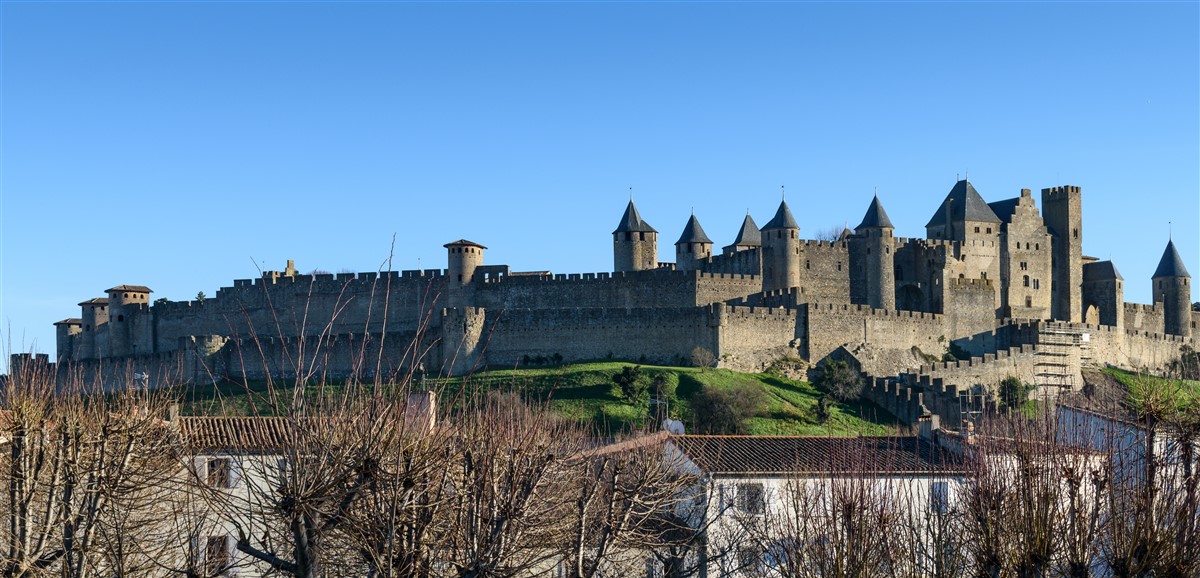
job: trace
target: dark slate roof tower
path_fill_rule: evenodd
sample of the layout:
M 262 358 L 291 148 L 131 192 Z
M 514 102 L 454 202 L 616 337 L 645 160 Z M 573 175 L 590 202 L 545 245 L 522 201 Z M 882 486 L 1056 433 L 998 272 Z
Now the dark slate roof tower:
M 893 235 L 894 228 L 878 196 L 874 195 L 861 223 L 856 228 L 856 235 L 850 243 L 853 259 L 862 263 L 867 303 L 874 308 L 889 310 L 895 310 L 894 242 Z
M 711 257 L 713 241 L 707 236 L 693 213 L 687 222 L 679 240 L 675 243 L 676 253 L 676 270 L 688 271 L 697 269 L 703 260 Z
M 1189 337 L 1192 333 L 1190 303 L 1190 276 L 1172 240 L 1169 240 L 1152 278 L 1153 298 L 1155 302 L 1163 302 L 1164 333 Z
M 763 291 L 769 291 L 786 289 L 800 286 L 800 250 L 799 227 L 785 201 L 782 201 L 775 215 L 762 229 L 763 273 Z
M 862 221 L 855 230 L 867 228 L 884 228 L 895 229 L 880 201 L 878 195 L 875 195 Z
M 642 219 L 634 203 L 630 200 L 617 228 L 613 233 L 614 247 L 614 271 L 620 273 L 656 269 L 658 265 L 657 258 L 657 231 Z
M 733 243 L 723 248 L 723 252 L 727 254 L 739 251 L 761 247 L 761 234 L 759 228 L 748 212 Z
M 998 225 L 1001 221 L 972 185 L 965 179 L 957 182 L 926 225 L 927 237 L 931 239 L 941 238 L 964 241 L 968 230 L 967 223 Z

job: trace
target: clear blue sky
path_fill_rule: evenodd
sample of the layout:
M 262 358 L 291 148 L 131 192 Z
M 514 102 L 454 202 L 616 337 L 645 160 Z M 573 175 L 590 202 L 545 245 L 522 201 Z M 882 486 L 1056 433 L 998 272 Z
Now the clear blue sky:
M 444 243 L 462 237 L 490 246 L 486 262 L 560 273 L 612 270 L 611 237 L 631 187 L 643 217 L 660 231 L 660 260 L 673 261 L 673 245 L 692 209 L 717 245 L 729 244 L 747 208 L 761 224 L 771 218 L 782 184 L 804 235 L 860 220 L 876 187 L 900 235 L 915 236 L 963 171 L 989 202 L 1017 195 L 1020 189 L 1072 184 L 1084 187 L 1084 253 L 1114 260 L 1126 280 L 1126 300 L 1148 302 L 1151 274 L 1168 239 L 1167 221 L 1191 274 L 1200 275 L 1200 6 L 1196 3 L 352 3 L 225 2 L 1 3 L 0 320 L 6 347 L 54 351 L 53 321 L 79 315 L 78 303 L 120 283 L 143 284 L 173 301 L 192 298 L 295 259 L 300 270 L 379 270 L 395 234 L 395 269 L 445 267 Z

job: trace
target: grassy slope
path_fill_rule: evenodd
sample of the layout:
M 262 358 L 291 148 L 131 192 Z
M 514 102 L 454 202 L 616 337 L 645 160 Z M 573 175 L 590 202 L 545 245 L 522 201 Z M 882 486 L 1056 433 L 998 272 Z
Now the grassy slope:
M 761 387 L 766 394 L 767 406 L 763 415 L 749 420 L 750 432 L 757 435 L 879 435 L 894 432 L 897 426 L 894 417 L 868 401 L 835 405 L 832 419 L 824 426 L 815 421 L 815 407 L 821 392 L 807 382 L 789 380 L 766 374 L 744 374 L 722 369 L 644 366 L 644 375 L 649 380 L 660 374 L 677 385 L 676 399 L 669 407 L 671 416 L 684 422 L 689 432 L 694 430 L 689 400 L 704 387 L 727 388 L 737 383 L 748 382 Z M 444 397 L 451 399 L 464 391 L 495 390 L 516 392 L 528 398 L 549 402 L 550 409 L 561 415 L 591 424 L 602 432 L 622 431 L 645 423 L 650 417 L 649 403 L 636 407 L 625 402 L 611 380 L 628 362 L 595 362 L 547 368 L 487 371 L 463 378 L 430 380 L 429 387 L 444 391 Z M 262 396 L 266 386 L 252 383 L 248 388 L 240 383 L 199 387 L 184 393 L 183 413 L 195 415 L 245 415 L 251 412 L 251 399 Z M 259 413 L 269 414 L 266 404 L 258 403 Z
M 694 429 L 689 400 L 704 387 L 728 388 L 736 383 L 747 382 L 758 385 L 766 392 L 767 405 L 765 415 L 750 419 L 750 432 L 757 435 L 875 435 L 887 433 L 894 427 L 894 418 L 884 410 L 870 403 L 860 402 L 837 405 L 829 424 L 819 425 L 814 418 L 816 402 L 821 393 L 809 383 L 789 380 L 766 374 L 745 374 L 722 369 L 644 366 L 645 378 L 651 379 L 660 374 L 677 383 L 676 400 L 670 407 L 671 416 L 684 422 L 689 431 Z M 641 424 L 650 417 L 648 404 L 636 407 L 625 402 L 610 378 L 629 363 L 619 362 L 595 362 L 545 369 L 496 370 L 471 376 L 465 380 L 468 388 L 485 388 L 516 391 L 531 397 L 550 400 L 550 407 L 557 413 L 594 424 L 600 430 L 617 431 Z M 460 387 L 464 380 L 453 380 L 446 385 L 452 390 Z
M 1191 403 L 1200 403 L 1200 381 L 1171 379 L 1158 377 L 1112 368 L 1107 368 L 1102 371 L 1121 383 L 1128 391 L 1128 403 L 1136 410 L 1141 408 L 1141 402 L 1149 392 L 1154 392 L 1165 397 L 1168 402 L 1178 408 Z

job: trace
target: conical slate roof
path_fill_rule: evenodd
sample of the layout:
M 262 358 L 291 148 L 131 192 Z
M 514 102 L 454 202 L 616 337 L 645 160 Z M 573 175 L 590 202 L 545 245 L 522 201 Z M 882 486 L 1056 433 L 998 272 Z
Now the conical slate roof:
M 775 215 L 761 230 L 782 229 L 800 229 L 785 201 L 782 201 Z
M 749 214 L 747 214 L 739 231 L 732 245 L 735 246 L 761 246 L 761 234 L 757 225 Z
M 877 195 L 873 199 L 861 223 L 855 229 L 874 228 L 894 228 L 894 227 L 882 205 Z
M 1169 240 L 1168 244 L 1152 277 L 1152 278 L 1165 277 L 1190 277 L 1178 252 L 1173 244 L 1173 240 Z
M 630 200 L 617 229 L 613 233 L 630 232 L 658 232 L 641 218 L 632 200 Z
M 676 243 L 676 245 L 690 243 L 705 243 L 712 244 L 712 240 L 708 238 L 695 216 L 694 213 L 688 221 L 679 240 Z
M 955 222 L 969 221 L 1001 223 L 1001 221 L 970 183 L 965 180 L 960 180 L 955 185 L 925 227 L 937 226 L 946 223 L 946 204 L 951 202 L 951 220 Z

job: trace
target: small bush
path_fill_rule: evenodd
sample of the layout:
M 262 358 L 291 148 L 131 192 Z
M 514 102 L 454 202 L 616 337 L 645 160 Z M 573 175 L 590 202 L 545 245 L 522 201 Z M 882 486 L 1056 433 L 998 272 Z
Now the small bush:
M 648 385 L 645 381 L 641 365 L 635 365 L 633 366 L 626 366 L 618 373 L 612 377 L 612 381 L 619 387 L 622 397 L 628 402 L 632 404 L 637 404 L 645 402 L 648 390 Z
M 861 375 L 857 372 L 844 360 L 827 360 L 821 365 L 822 373 L 815 384 L 838 401 L 846 402 L 860 397 L 864 384 Z
M 999 406 L 1002 410 L 1019 409 L 1024 405 L 1035 386 L 1023 382 L 1018 378 L 1014 376 L 1008 376 L 1000 383 L 999 390 Z
M 705 368 L 705 369 L 714 367 L 716 363 L 716 359 L 712 351 L 702 347 L 697 346 L 691 350 L 691 363 L 694 367 Z
M 746 420 L 761 415 L 766 409 L 766 394 L 756 383 L 735 383 L 728 389 L 721 389 L 706 387 L 691 400 L 695 431 L 704 434 L 748 434 Z

